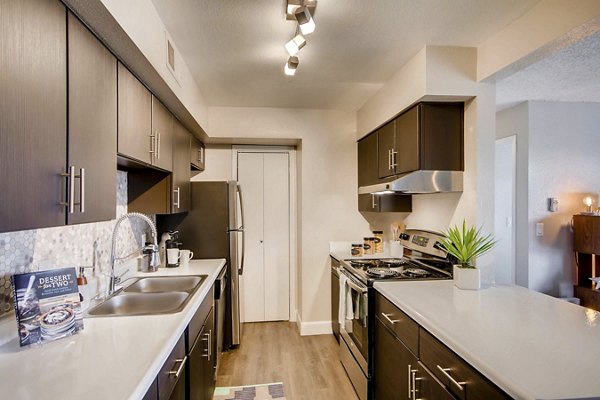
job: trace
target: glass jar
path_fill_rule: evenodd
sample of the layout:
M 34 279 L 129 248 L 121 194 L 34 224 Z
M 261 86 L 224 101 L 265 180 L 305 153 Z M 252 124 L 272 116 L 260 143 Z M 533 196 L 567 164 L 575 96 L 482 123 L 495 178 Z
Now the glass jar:
M 351 252 L 351 256 L 354 257 L 362 257 L 363 255 L 363 244 L 357 243 L 359 244 L 352 244 Z
M 373 231 L 374 249 L 374 253 L 383 253 L 383 231 L 377 230 L 378 231 Z
M 372 255 L 373 253 L 373 248 L 372 244 L 373 244 L 370 237 L 366 237 L 365 236 L 363 245 L 364 255 Z

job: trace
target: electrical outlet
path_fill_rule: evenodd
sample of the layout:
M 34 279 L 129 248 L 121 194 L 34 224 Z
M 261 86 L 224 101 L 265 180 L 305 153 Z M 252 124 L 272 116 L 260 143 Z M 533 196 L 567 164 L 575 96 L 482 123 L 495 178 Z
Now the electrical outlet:
M 544 236 L 544 223 L 536 223 L 536 235 L 537 237 L 541 237 Z

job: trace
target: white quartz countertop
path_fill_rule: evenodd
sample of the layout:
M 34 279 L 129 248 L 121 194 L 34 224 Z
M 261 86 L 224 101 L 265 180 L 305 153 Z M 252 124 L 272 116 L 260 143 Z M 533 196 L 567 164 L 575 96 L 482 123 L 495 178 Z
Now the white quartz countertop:
M 19 348 L 15 318 L 4 318 L 0 323 L 0 336 L 13 335 L 13 339 L 0 346 L 0 398 L 25 400 L 32 399 L 90 400 L 123 399 L 141 399 L 144 395 L 196 311 L 208 292 L 225 263 L 224 259 L 190 261 L 189 266 L 169 269 L 161 268 L 156 273 L 138 274 L 144 276 L 175 275 L 209 275 L 181 312 L 161 315 L 84 318 L 84 330 L 73 336 L 32 348 Z
M 478 291 L 461 290 L 454 287 L 452 281 L 421 281 L 417 282 L 376 282 L 375 288 L 427 330 L 507 393 L 517 399 L 577 399 L 600 398 L 600 380 L 598 376 L 600 361 L 600 313 L 536 292 L 517 286 L 488 287 Z

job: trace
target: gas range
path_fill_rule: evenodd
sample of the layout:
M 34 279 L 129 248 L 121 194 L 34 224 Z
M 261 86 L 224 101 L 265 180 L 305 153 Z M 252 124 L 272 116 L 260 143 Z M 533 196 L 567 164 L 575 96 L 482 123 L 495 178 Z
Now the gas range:
M 342 261 L 342 266 L 346 270 L 354 277 L 367 286 L 371 287 L 375 281 L 384 280 L 440 280 L 452 278 L 452 266 L 447 260 L 436 260 L 431 258 L 412 256 L 409 255 L 401 258 L 365 259 L 348 259 Z

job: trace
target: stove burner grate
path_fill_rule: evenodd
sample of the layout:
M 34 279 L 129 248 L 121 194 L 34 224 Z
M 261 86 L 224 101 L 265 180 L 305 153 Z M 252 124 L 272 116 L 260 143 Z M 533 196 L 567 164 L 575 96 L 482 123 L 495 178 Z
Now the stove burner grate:
M 407 268 L 402 271 L 402 275 L 404 276 L 411 277 L 426 277 L 431 275 L 431 272 L 425 270 L 420 268 Z
M 389 278 L 394 278 L 400 276 L 400 272 L 388 268 L 382 267 L 372 267 L 367 269 L 366 273 L 370 276 L 382 279 Z

